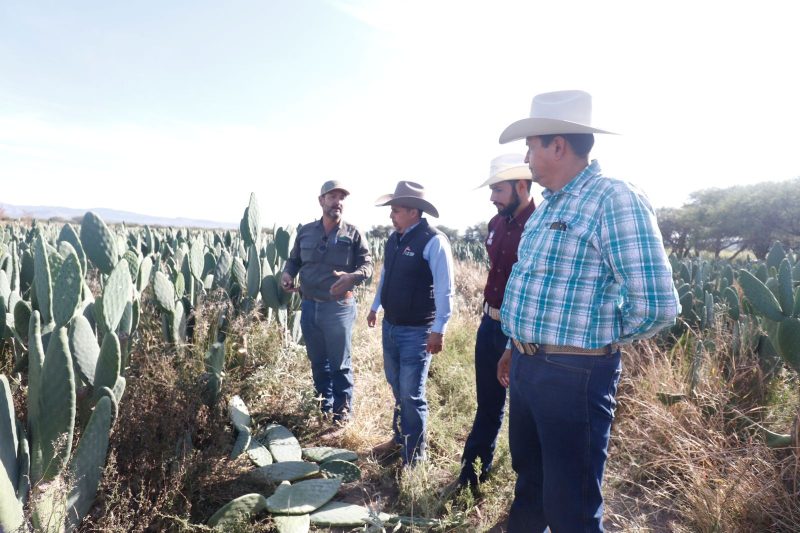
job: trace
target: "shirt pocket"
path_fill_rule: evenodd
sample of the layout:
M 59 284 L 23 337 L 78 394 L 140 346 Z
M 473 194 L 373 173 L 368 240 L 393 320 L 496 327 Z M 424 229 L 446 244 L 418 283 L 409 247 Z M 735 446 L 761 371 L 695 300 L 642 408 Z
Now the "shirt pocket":
M 316 246 L 314 242 L 310 240 L 304 240 L 300 242 L 300 255 L 301 261 L 305 264 L 313 261 L 315 252 Z
M 565 258 L 576 260 L 580 260 L 588 255 L 599 258 L 599 243 L 597 235 L 592 228 L 581 222 L 556 220 L 547 224 L 547 229 L 543 230 L 547 235 L 548 239 L 555 250 Z
M 328 250 L 327 262 L 340 266 L 345 267 L 350 265 L 350 252 L 351 248 L 350 243 L 344 242 L 338 242 Z

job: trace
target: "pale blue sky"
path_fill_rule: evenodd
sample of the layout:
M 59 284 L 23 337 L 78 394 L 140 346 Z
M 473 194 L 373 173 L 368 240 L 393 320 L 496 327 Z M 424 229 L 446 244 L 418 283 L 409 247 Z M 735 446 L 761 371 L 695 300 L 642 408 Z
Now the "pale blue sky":
M 629 1 L 493 2 L 342 0 L 72 2 L 0 1 L 0 203 L 106 207 L 159 215 L 237 221 L 252 190 L 258 195 L 265 224 L 296 224 L 318 216 L 317 193 L 322 182 L 335 177 L 352 185 L 344 216 L 364 227 L 388 222 L 388 209 L 372 207 L 375 197 L 392 191 L 398 179 L 412 179 L 426 185 L 445 225 L 462 228 L 493 216 L 487 189 L 474 190 L 487 176 L 490 160 L 498 154 L 524 150 L 522 142 L 497 145 L 498 134 L 509 123 L 527 115 L 534 93 L 579 87 L 594 94 L 595 125 L 623 135 L 598 136 L 594 154 L 608 174 L 630 180 L 646 190 L 656 206 L 679 205 L 689 192 L 700 188 L 785 179 L 800 175 L 797 151 L 800 116 L 796 11 L 791 2 L 676 1 L 659 4 Z

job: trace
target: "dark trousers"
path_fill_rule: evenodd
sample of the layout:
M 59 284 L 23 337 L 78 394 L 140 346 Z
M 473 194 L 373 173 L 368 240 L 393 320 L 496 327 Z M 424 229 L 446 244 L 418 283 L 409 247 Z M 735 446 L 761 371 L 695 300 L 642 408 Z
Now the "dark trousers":
M 497 380 L 497 364 L 505 349 L 507 338 L 501 327 L 501 323 L 484 314 L 477 333 L 475 348 L 475 369 L 477 400 L 477 410 L 471 431 L 466 441 L 462 458 L 462 468 L 459 478 L 460 482 L 476 485 L 479 478 L 483 481 L 491 468 L 498 435 L 502 422 L 506 397 L 506 390 Z M 475 459 L 480 459 L 480 472 L 475 471 Z
M 514 500 L 509 514 L 508 533 L 543 532 L 548 525 L 553 532 L 601 532 L 603 508 L 601 485 L 616 402 L 615 396 L 621 371 L 620 352 L 603 356 L 585 356 L 546 354 L 525 355 L 514 349 L 510 377 L 509 441 L 513 468 L 517 474 Z
M 353 373 L 351 365 L 351 340 L 352 328 L 356 315 L 356 303 L 354 297 L 344 299 L 325 302 L 318 302 L 306 299 L 302 301 L 301 327 L 306 344 L 307 354 L 310 361 L 315 389 L 323 412 L 333 412 L 334 420 L 348 419 L 352 415 Z

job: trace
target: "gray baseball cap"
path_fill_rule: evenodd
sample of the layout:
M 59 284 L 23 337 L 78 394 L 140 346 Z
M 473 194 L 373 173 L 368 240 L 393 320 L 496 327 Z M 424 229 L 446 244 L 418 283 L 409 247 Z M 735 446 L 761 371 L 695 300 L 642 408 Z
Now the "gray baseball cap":
M 335 180 L 329 180 L 324 183 L 321 188 L 320 197 L 332 191 L 337 189 L 343 191 L 347 196 L 351 193 L 346 189 L 345 189 L 341 181 Z

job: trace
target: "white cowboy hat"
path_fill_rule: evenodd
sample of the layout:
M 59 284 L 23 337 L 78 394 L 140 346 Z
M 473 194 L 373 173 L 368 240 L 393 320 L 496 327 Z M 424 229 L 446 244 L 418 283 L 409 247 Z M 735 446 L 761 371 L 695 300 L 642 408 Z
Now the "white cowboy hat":
M 502 133 L 499 140 L 501 144 L 533 136 L 556 134 L 572 134 L 591 133 L 614 134 L 610 132 L 591 126 L 592 101 L 590 93 L 578 90 L 567 90 L 539 94 L 533 98 L 529 118 L 518 120 L 507 127 Z
M 532 174 L 530 168 L 524 161 L 524 156 L 519 154 L 506 154 L 494 158 L 491 163 L 490 168 L 489 178 L 477 188 L 492 185 L 499 182 L 511 180 L 532 180 Z
M 424 199 L 425 194 L 423 185 L 409 181 L 400 181 L 397 185 L 394 194 L 387 194 L 380 197 L 375 200 L 377 206 L 396 205 L 406 207 L 415 208 L 427 213 L 434 217 L 438 218 L 439 215 L 437 210 L 431 203 Z

